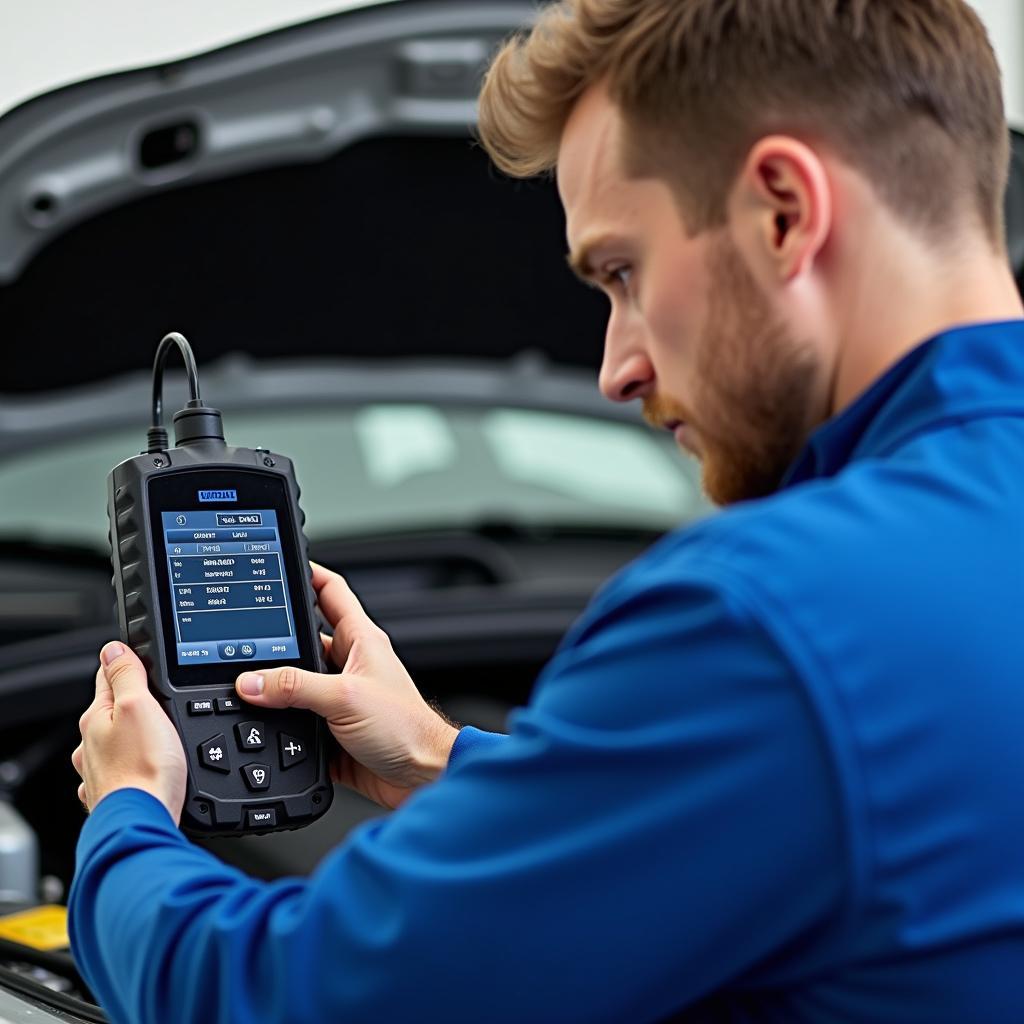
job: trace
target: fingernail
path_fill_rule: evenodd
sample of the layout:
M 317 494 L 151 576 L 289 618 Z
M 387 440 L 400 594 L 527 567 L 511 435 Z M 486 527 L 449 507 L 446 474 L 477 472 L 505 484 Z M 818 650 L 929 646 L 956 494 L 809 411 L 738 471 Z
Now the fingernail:
M 101 660 L 104 665 L 108 665 L 125 653 L 125 649 L 123 645 L 117 642 L 111 642 L 104 646 L 101 651 Z
M 250 696 L 257 696 L 261 695 L 264 689 L 265 681 L 262 675 L 255 673 L 243 673 L 237 680 L 238 689 L 243 695 Z

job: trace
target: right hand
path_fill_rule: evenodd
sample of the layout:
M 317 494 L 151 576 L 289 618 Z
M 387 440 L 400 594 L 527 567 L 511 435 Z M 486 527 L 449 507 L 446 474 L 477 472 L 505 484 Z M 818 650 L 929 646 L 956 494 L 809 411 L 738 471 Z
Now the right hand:
M 257 707 L 310 709 L 324 717 L 339 747 L 331 763 L 332 778 L 390 809 L 398 806 L 414 789 L 437 778 L 445 768 L 458 730 L 425 702 L 393 650 L 388 636 L 370 619 L 342 577 L 313 562 L 313 584 L 322 613 L 334 629 L 333 638 L 322 637 L 328 659 L 341 670 L 341 674 L 319 674 L 288 666 L 241 674 L 235 684 L 240 698 Z

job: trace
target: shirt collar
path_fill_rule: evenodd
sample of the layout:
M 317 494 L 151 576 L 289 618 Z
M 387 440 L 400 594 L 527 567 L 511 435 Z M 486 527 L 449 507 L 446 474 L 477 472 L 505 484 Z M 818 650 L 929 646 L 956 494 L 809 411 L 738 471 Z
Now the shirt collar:
M 998 413 L 1024 415 L 1024 319 L 964 326 L 946 331 L 923 342 L 881 376 L 847 408 L 814 432 L 782 481 L 783 489 L 811 479 L 832 476 L 857 459 L 884 456 L 918 433 L 948 421 Z

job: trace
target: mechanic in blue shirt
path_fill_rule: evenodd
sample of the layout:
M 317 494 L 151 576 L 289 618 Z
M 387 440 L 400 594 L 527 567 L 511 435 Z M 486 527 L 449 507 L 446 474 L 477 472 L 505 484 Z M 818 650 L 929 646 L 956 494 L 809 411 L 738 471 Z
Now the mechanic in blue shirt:
M 387 641 L 337 575 L 316 570 L 320 606 L 335 626 L 331 677 L 283 669 L 241 675 L 237 690 L 256 707 L 308 707 L 325 716 L 338 743 L 338 778 L 397 812 L 357 830 L 308 879 L 256 882 L 185 840 L 176 827 L 184 793 L 184 755 L 132 652 L 108 644 L 74 758 L 88 807 L 70 905 L 72 949 L 113 1021 L 641 1021 L 663 1019 L 807 1022 L 1019 1022 L 1024 1019 L 1024 315 L 1007 263 L 1000 218 L 1008 148 L 996 63 L 979 20 L 962 0 L 751 2 L 740 0 L 572 0 L 541 12 L 539 26 L 499 55 L 482 94 L 481 136 L 501 168 L 522 176 L 557 167 L 574 267 L 612 299 L 600 387 L 611 400 L 642 399 L 648 419 L 697 453 L 721 515 L 668 537 L 605 586 L 562 644 L 506 738 L 449 726 L 423 703 Z

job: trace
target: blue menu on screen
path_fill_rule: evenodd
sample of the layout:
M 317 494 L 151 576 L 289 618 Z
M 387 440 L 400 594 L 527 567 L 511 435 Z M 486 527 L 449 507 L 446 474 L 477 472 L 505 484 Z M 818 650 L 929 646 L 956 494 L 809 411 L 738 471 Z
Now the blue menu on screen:
M 268 509 L 230 511 L 166 511 L 161 513 L 166 550 L 179 665 L 296 659 L 299 655 L 276 512 Z

